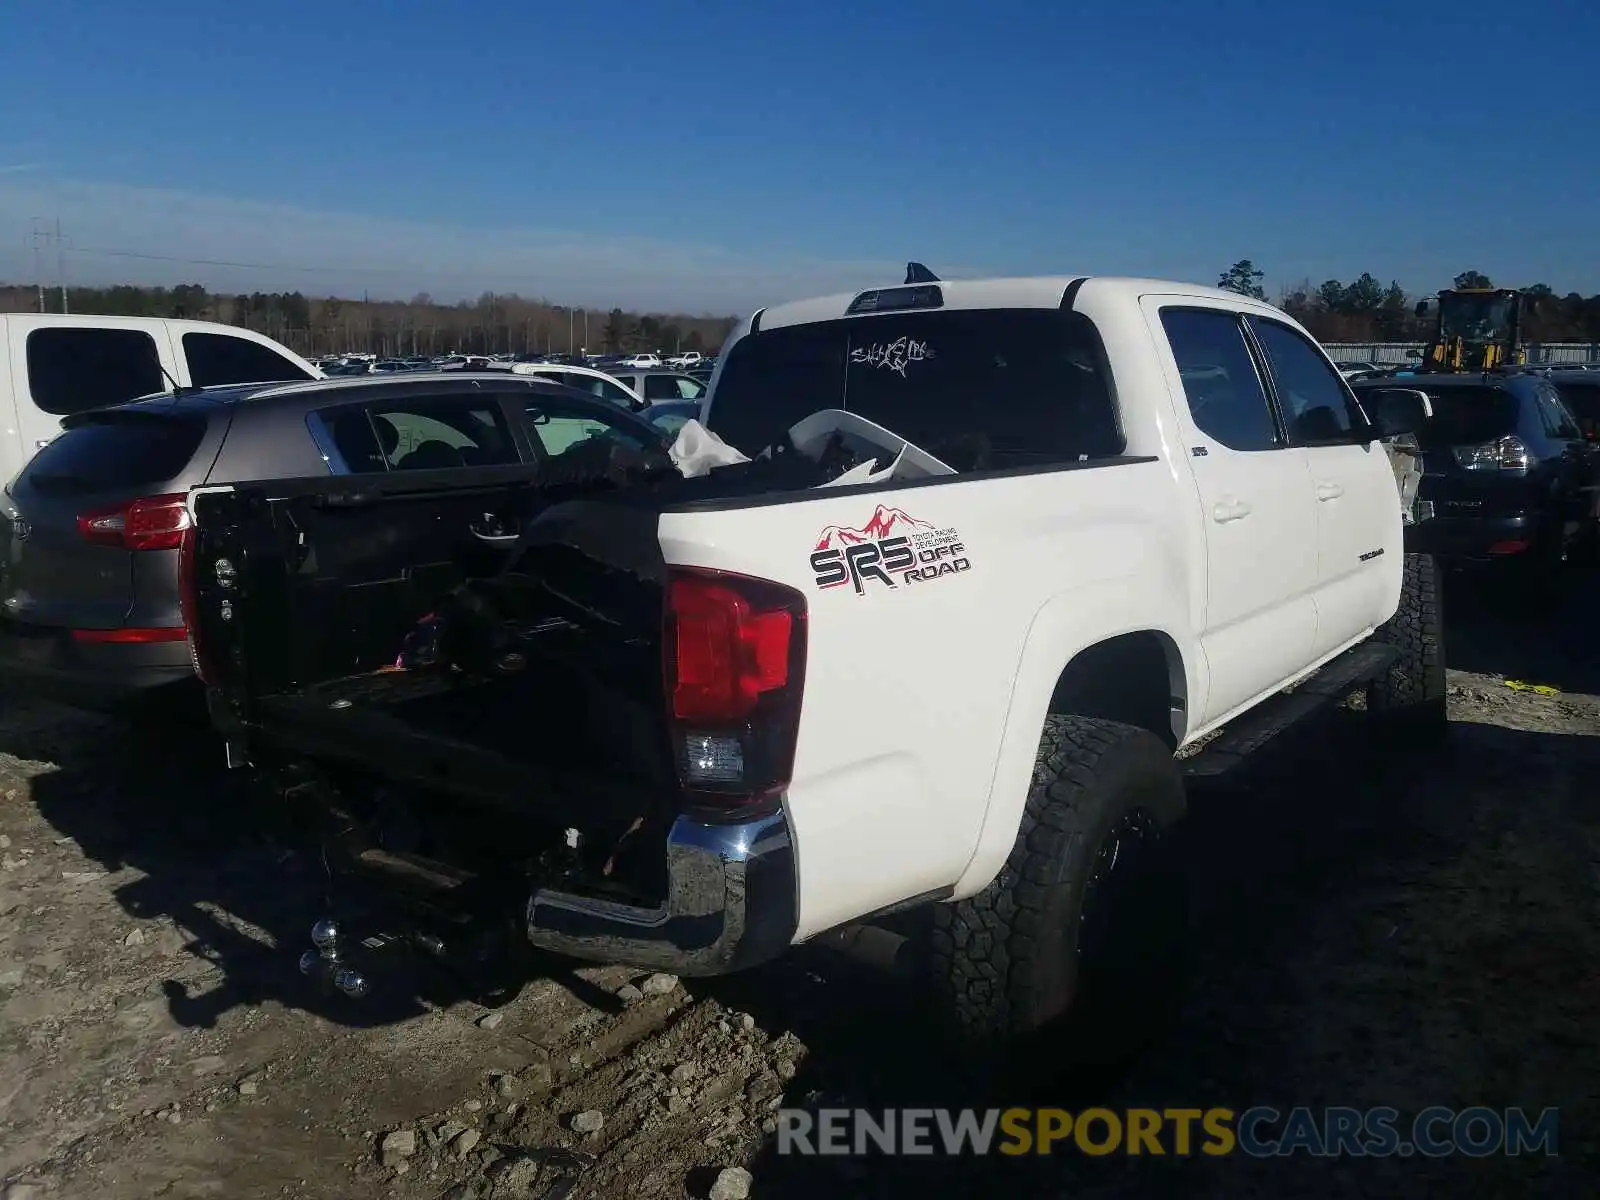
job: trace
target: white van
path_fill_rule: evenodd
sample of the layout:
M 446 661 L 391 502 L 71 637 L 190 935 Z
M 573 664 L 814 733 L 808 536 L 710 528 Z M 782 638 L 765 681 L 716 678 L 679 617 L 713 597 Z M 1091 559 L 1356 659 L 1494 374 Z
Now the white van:
M 179 387 L 323 378 L 322 372 L 282 345 L 258 333 L 218 323 L 179 319 L 21 313 L 2 313 L 0 321 L 0 484 L 12 479 L 37 449 L 60 433 L 62 417 L 84 409 L 117 403 Z

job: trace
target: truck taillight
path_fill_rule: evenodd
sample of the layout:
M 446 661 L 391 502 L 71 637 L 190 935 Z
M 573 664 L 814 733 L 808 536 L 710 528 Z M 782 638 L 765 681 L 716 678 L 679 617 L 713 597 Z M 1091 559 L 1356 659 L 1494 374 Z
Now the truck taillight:
M 804 595 L 784 585 L 734 574 L 694 568 L 672 568 L 667 589 L 664 652 L 665 679 L 679 779 L 692 807 L 749 814 L 752 809 L 774 803 L 790 781 L 798 730 L 806 653 L 807 606 Z
M 181 610 L 189 641 L 191 660 L 197 675 L 204 684 L 211 685 L 216 679 L 202 639 L 199 605 L 197 562 L 198 531 L 190 524 L 183 532 L 180 543 L 179 564 L 179 586 Z
M 1528 471 L 1532 461 L 1528 446 L 1517 436 L 1506 436 L 1482 445 L 1454 448 L 1454 454 L 1459 465 L 1468 470 L 1495 471 Z
M 178 548 L 190 524 L 185 493 L 152 496 L 90 510 L 78 515 L 76 521 L 78 533 L 90 542 L 133 551 L 166 550 Z

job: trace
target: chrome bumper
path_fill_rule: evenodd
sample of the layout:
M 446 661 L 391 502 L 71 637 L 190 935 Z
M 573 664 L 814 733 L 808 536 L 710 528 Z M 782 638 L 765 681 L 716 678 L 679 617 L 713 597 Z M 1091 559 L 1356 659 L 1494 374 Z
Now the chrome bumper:
M 666 902 L 658 908 L 644 908 L 544 889 L 535 892 L 526 906 L 528 938 L 537 948 L 585 960 L 656 968 L 687 976 L 723 974 L 773 959 L 789 948 L 797 928 L 797 883 L 794 852 L 786 817 L 781 812 L 741 824 L 707 824 L 679 817 L 669 832 L 666 845 L 668 877 Z

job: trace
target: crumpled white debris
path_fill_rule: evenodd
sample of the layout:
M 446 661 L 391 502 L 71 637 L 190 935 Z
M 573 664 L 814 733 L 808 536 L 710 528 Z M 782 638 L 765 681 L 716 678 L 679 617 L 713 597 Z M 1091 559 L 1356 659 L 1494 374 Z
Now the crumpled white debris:
M 734 465 L 751 461 L 742 452 L 724 442 L 719 436 L 707 429 L 696 419 L 690 419 L 681 427 L 678 435 L 669 451 L 670 457 L 682 475 L 687 478 L 694 478 L 708 474 L 715 467 Z
M 954 474 L 954 469 L 898 435 L 854 413 L 839 409 L 824 409 L 811 414 L 789 428 L 788 435 L 797 452 L 816 458 L 821 455 L 830 438 L 838 433 L 857 455 L 869 458 L 819 487 L 837 487 Z M 748 457 L 693 418 L 683 425 L 668 454 L 684 478 L 696 478 L 707 474 L 715 468 L 749 462 Z M 886 459 L 890 460 L 886 468 L 877 465 Z
M 952 474 L 955 470 L 897 434 L 857 414 L 839 409 L 825 409 L 811 414 L 791 427 L 788 434 L 798 452 L 818 456 L 830 437 L 836 433 L 842 435 L 847 445 L 860 456 L 871 454 L 871 458 L 821 486 L 844 486 Z M 887 458 L 891 460 L 887 467 L 877 468 L 876 464 Z

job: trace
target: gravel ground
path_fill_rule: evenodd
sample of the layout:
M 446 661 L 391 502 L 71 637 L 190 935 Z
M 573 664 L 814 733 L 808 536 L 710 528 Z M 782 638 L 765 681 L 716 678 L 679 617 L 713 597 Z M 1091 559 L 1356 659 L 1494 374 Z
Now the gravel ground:
M 192 762 L 104 720 L 12 697 L 0 709 L 0 1181 L 0 1198 L 282 1196 L 431 1198 L 815 1196 L 828 1188 L 846 1195 L 1299 1195 L 1600 1196 L 1600 1053 L 1600 648 L 1596 581 L 1580 576 L 1556 619 L 1456 606 L 1450 642 L 1452 746 L 1433 757 L 1375 762 L 1348 710 L 1292 731 L 1243 778 L 1194 789 L 1187 838 L 1195 894 L 1189 991 L 1176 1029 L 1127 1076 L 1093 1090 L 1109 1106 L 1476 1105 L 1562 1108 L 1560 1158 L 1248 1161 L 1244 1159 L 796 1160 L 772 1152 L 771 1111 L 779 1105 L 1083 1104 L 1083 1088 L 1040 1067 L 996 1090 L 934 1051 L 901 980 L 817 948 L 736 980 L 694 981 L 553 963 L 513 1003 L 491 1011 L 434 988 L 367 1012 L 310 995 L 293 965 L 319 905 L 315 871 L 230 804 L 198 742 Z M 1552 697 L 1506 687 L 1506 678 L 1560 688 Z

